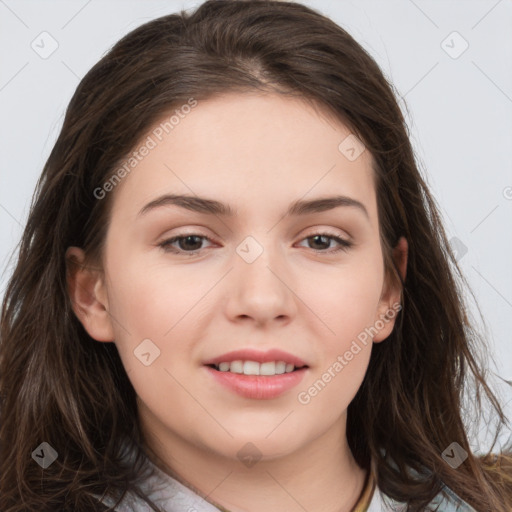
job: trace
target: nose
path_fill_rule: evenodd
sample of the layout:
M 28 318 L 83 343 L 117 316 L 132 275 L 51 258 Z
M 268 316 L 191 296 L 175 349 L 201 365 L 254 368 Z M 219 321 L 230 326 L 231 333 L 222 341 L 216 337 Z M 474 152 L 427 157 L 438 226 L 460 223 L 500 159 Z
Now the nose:
M 297 310 L 296 298 L 293 292 L 293 279 L 292 274 L 287 267 L 283 256 L 279 255 L 265 247 L 262 253 L 253 261 L 249 263 L 236 252 L 233 257 L 233 270 L 229 273 L 230 284 L 228 292 L 228 299 L 226 305 L 226 313 L 231 321 L 246 322 L 252 321 L 261 326 L 277 321 L 283 325 L 290 322 L 295 315 Z

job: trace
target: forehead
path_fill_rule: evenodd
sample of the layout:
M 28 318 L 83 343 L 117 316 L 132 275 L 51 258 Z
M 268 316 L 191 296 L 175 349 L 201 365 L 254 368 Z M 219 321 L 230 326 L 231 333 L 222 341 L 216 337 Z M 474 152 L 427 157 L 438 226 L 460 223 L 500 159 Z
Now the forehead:
M 313 105 L 300 98 L 292 98 L 276 94 L 247 93 L 225 95 L 202 101 L 189 108 L 176 107 L 161 117 L 141 139 L 134 149 L 138 156 L 131 156 L 132 166 L 124 165 L 129 171 L 116 187 L 114 193 L 114 210 L 121 208 L 125 214 L 137 212 L 146 202 L 163 193 L 182 193 L 213 197 L 231 198 L 238 211 L 244 210 L 244 199 L 259 199 L 261 206 L 271 207 L 273 200 L 289 202 L 308 194 L 318 195 L 336 192 L 354 196 L 361 201 L 369 201 L 373 193 L 373 176 L 370 151 L 363 151 L 358 158 L 351 161 L 343 151 L 345 142 L 353 137 L 349 128 L 324 108 Z

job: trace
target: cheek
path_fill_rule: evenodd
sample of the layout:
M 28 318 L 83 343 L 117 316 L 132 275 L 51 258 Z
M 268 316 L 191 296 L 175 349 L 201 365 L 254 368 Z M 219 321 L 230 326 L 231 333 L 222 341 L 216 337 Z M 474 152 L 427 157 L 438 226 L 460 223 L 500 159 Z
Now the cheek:
M 375 318 L 382 290 L 383 276 L 383 263 L 375 253 L 370 251 L 350 260 L 346 265 L 333 266 L 324 272 L 317 272 L 312 279 L 301 278 L 300 285 L 297 294 L 318 320 L 317 324 L 319 328 L 318 333 L 324 347 L 323 351 L 331 357 L 333 353 L 347 350 L 351 341 L 367 328 L 373 325 Z
M 340 290 L 330 317 L 326 323 L 330 327 L 323 330 L 328 332 L 317 339 L 317 348 L 318 360 L 308 380 L 303 383 L 297 395 L 297 400 L 311 416 L 322 415 L 325 422 L 335 421 L 339 414 L 345 410 L 353 399 L 362 383 L 367 370 L 373 345 L 370 328 L 373 324 L 378 294 L 372 286 L 364 290 L 361 286 L 350 287 L 346 284 Z
M 319 274 L 314 286 L 303 288 L 302 295 L 310 308 L 321 321 L 315 323 L 321 326 L 316 339 L 317 345 L 318 363 L 307 382 L 303 383 L 297 397 L 298 402 L 313 414 L 321 414 L 332 420 L 349 405 L 363 381 L 368 365 L 372 349 L 371 328 L 374 324 L 382 288 L 383 276 L 383 262 L 379 259 L 380 253 L 376 250 L 361 255 L 344 266 L 336 267 L 335 271 L 328 274 Z
M 130 332 L 133 338 L 163 338 L 176 325 L 188 316 L 194 309 L 211 286 L 211 279 L 192 264 L 182 266 L 148 262 L 148 258 L 141 256 L 123 260 L 122 266 L 111 265 L 109 288 L 109 297 L 112 315 L 124 328 L 114 325 L 122 337 L 126 337 L 126 331 Z M 115 262 L 115 252 L 112 256 L 112 262 Z
M 184 380 L 180 374 L 181 368 L 175 359 L 191 361 L 194 357 L 193 351 L 196 339 L 200 337 L 196 332 L 199 328 L 198 317 L 205 317 L 205 308 L 210 303 L 204 298 L 212 284 L 212 276 L 202 273 L 192 265 L 182 267 L 148 263 L 147 259 L 133 257 L 125 259 L 122 265 L 113 265 L 117 255 L 112 250 L 109 270 L 109 303 L 117 348 L 126 371 L 137 393 L 144 402 L 156 406 L 160 403 L 173 402 L 180 396 L 180 387 L 166 371 L 170 372 L 178 378 L 180 382 Z

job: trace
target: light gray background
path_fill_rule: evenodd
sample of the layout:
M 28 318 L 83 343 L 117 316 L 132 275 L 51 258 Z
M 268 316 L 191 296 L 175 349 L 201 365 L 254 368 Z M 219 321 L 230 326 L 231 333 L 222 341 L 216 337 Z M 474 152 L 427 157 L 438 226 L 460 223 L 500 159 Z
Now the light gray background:
M 431 0 L 360 1 L 310 0 L 302 2 L 327 15 L 351 33 L 373 56 L 396 88 L 411 131 L 412 140 L 432 191 L 439 205 L 449 237 L 459 248 L 459 262 L 476 296 L 485 320 L 491 352 L 498 366 L 490 368 L 505 379 L 512 381 L 512 37 L 512 0 L 449 1 Z M 0 282 L 0 296 L 4 291 L 13 262 L 7 259 L 23 231 L 34 186 L 58 134 L 66 107 L 80 79 L 122 35 L 152 18 L 197 6 L 200 1 L 42 0 L 0 0 L 0 173 L 0 265 L 3 272 Z M 59 46 L 48 58 L 42 58 L 32 47 L 40 48 L 40 52 L 51 49 L 52 38 Z M 504 403 L 512 404 L 510 389 L 504 385 Z M 477 325 L 485 329 L 476 316 Z

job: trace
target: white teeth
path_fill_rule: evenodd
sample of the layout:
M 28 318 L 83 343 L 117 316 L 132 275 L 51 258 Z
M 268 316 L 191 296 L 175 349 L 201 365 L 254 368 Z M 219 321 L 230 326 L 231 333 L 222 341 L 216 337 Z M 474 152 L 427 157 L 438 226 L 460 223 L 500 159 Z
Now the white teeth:
M 282 361 L 277 361 L 275 367 L 275 373 L 277 374 L 281 374 L 285 373 L 286 367 L 286 363 Z
M 252 361 L 245 361 L 243 367 L 243 373 L 246 375 L 259 375 L 260 373 L 260 364 L 256 362 Z
M 238 360 L 230 362 L 222 362 L 216 365 L 217 370 L 224 372 L 228 372 L 249 375 L 259 375 L 270 376 L 293 372 L 295 368 L 293 364 L 282 361 L 275 361 L 260 363 L 253 361 L 247 361 Z
M 275 375 L 275 369 L 276 363 L 274 362 L 267 362 L 265 363 L 261 363 L 260 368 L 260 375 Z
M 239 360 L 235 360 L 237 361 L 232 361 L 231 364 L 227 362 L 228 366 L 230 364 L 230 370 L 232 373 L 236 373 L 240 374 L 243 373 L 243 361 Z

